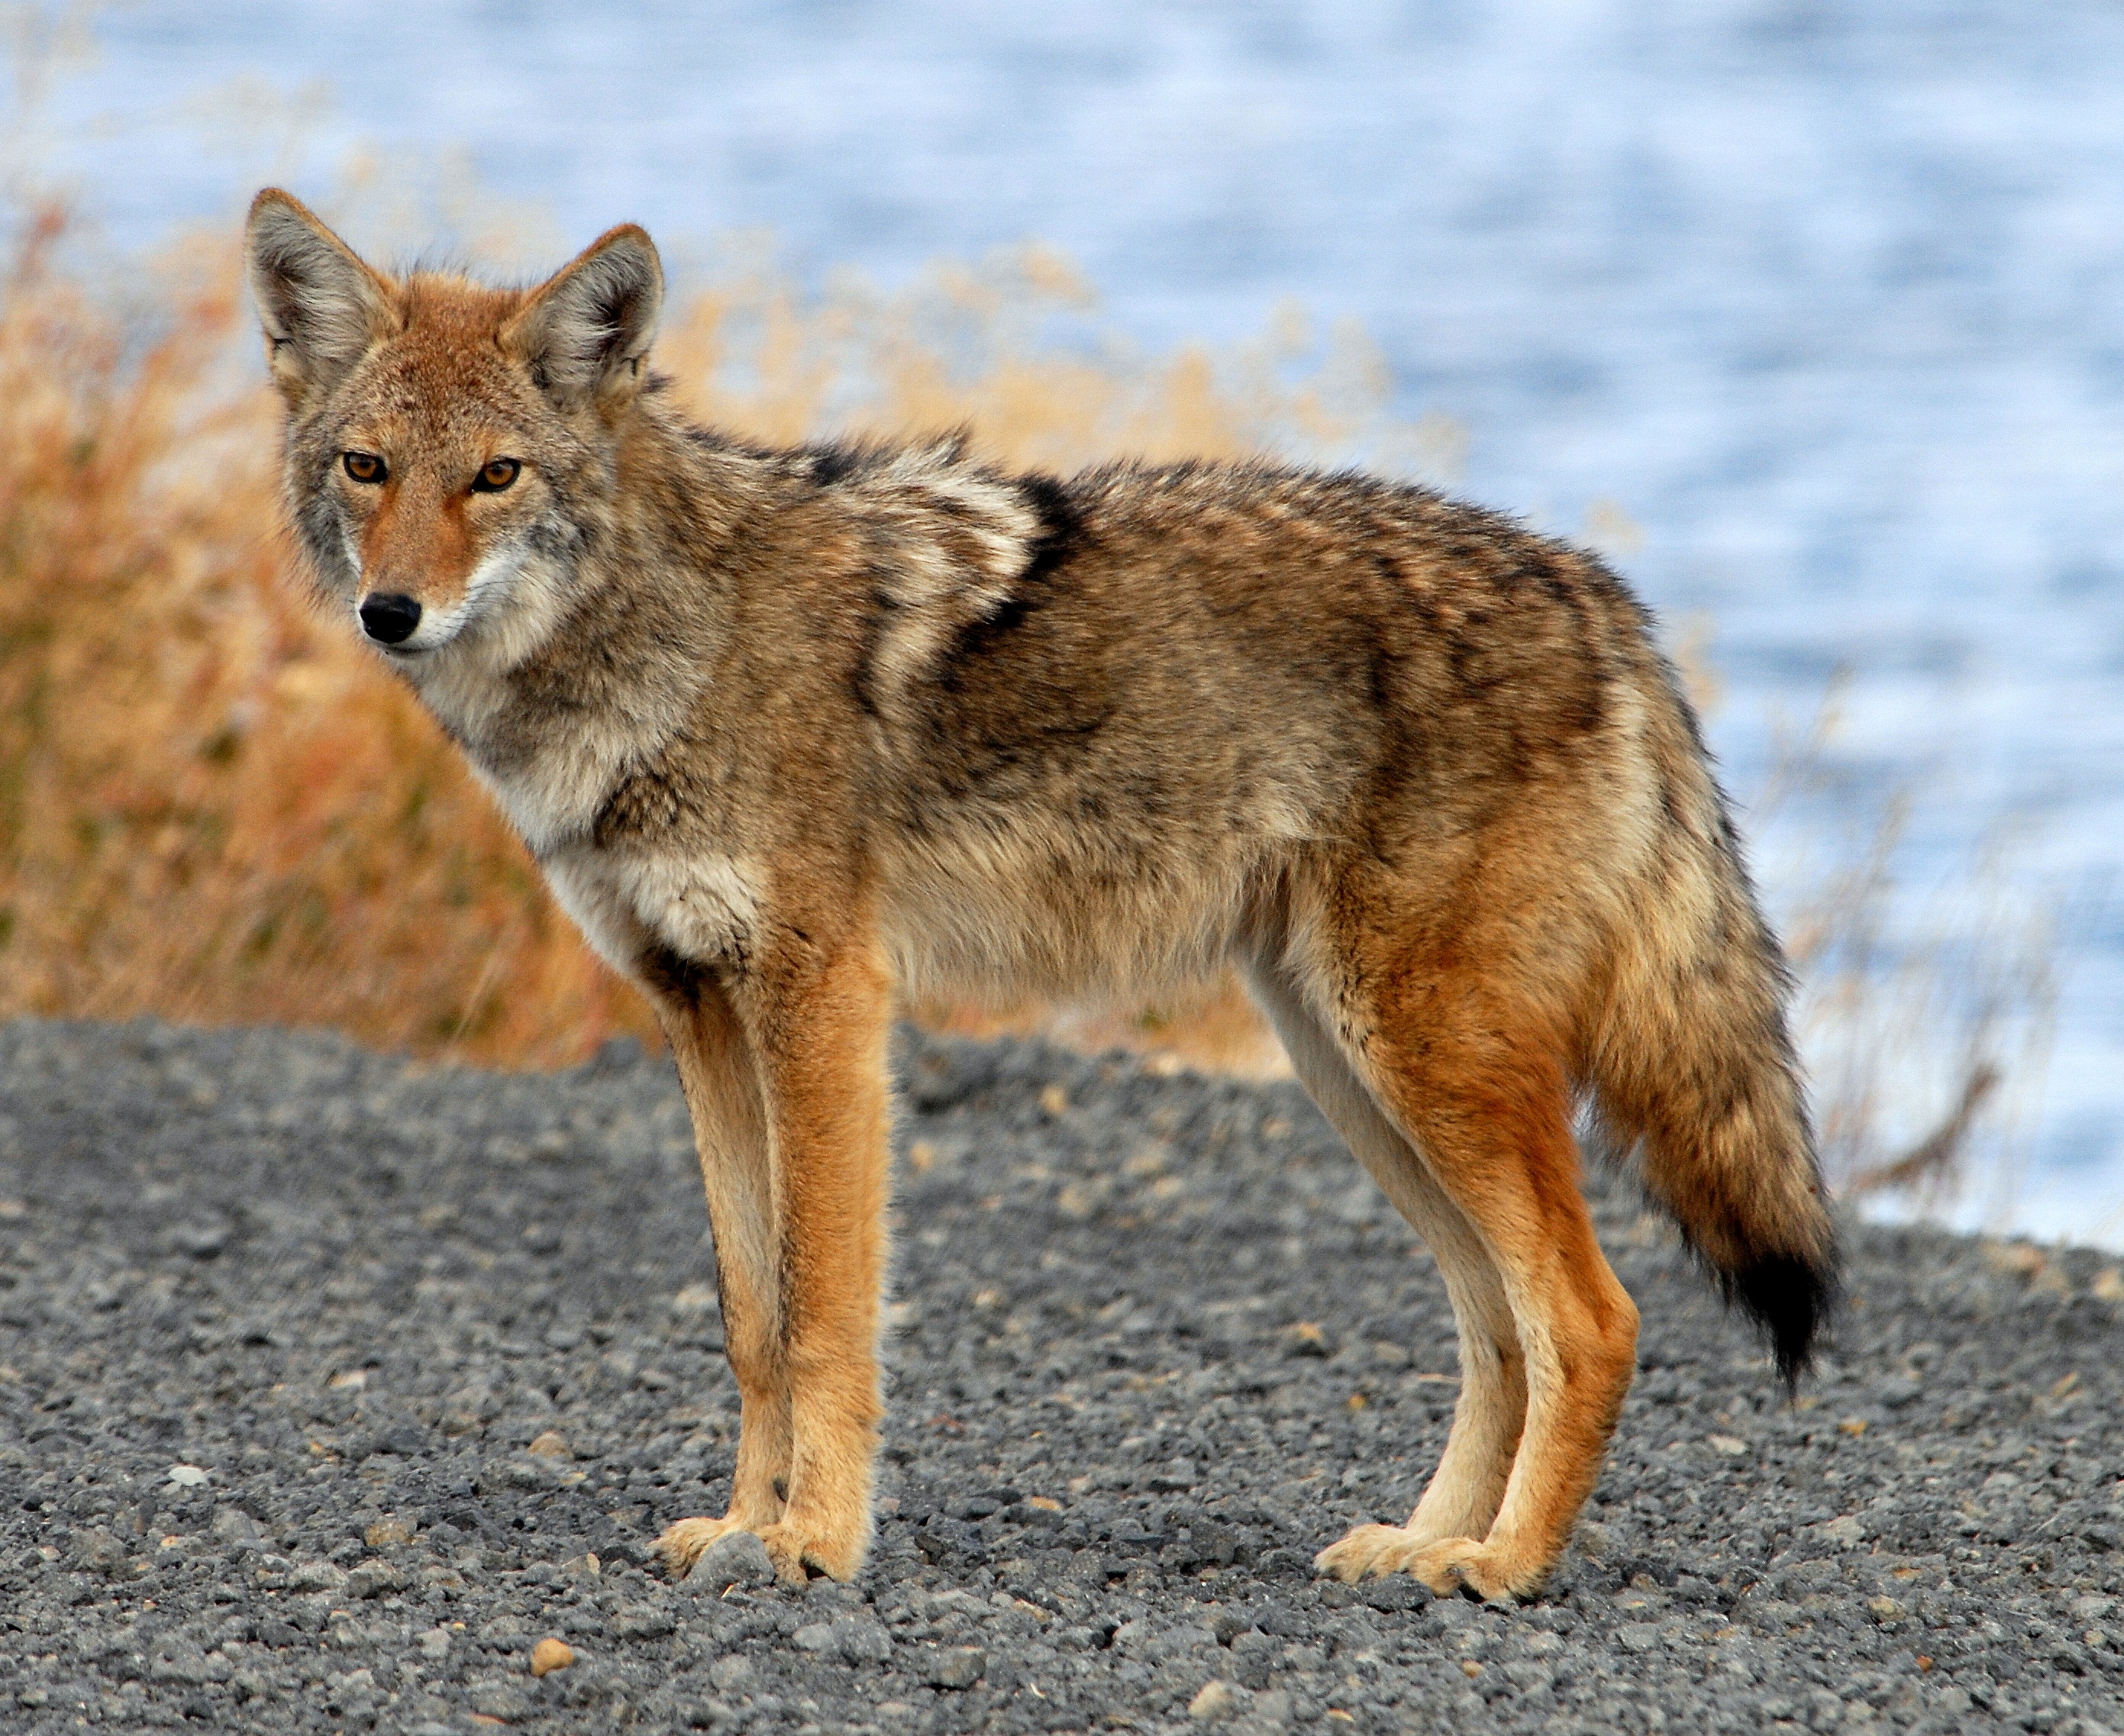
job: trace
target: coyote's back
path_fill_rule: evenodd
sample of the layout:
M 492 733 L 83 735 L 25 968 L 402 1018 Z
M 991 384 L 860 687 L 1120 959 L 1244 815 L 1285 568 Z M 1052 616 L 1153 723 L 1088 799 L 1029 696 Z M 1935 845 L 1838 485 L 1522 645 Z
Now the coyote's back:
M 418 692 L 492 789 L 592 944 L 657 1007 L 693 1110 L 744 1419 L 728 1516 L 675 1525 L 664 1546 L 679 1567 L 730 1530 L 756 1532 L 785 1572 L 853 1573 L 867 1543 L 887 1158 L 885 1043 L 897 994 L 1078 995 L 1129 992 L 1237 964 L 1325 1111 L 1435 1251 L 1462 1325 L 1463 1396 L 1436 1476 L 1407 1525 L 1360 1527 L 1321 1558 L 1346 1576 L 1400 1569 L 1486 1593 L 1531 1591 L 1552 1565 L 1597 1470 L 1633 1365 L 1636 1312 L 1599 1251 L 1578 1189 L 1572 1118 L 1586 1095 L 1727 1290 L 1767 1325 L 1788 1377 L 1802 1367 L 1831 1283 L 1833 1248 L 1784 1022 L 1785 980 L 1688 710 L 1628 590 L 1592 556 L 1424 489 L 1267 465 L 1112 466 L 1064 480 L 993 469 L 959 442 L 759 449 L 687 425 L 646 366 L 662 280 L 646 236 L 615 229 L 551 282 L 525 292 L 374 272 L 285 194 L 253 207 L 249 262 L 288 421 L 286 493 L 318 590 Z

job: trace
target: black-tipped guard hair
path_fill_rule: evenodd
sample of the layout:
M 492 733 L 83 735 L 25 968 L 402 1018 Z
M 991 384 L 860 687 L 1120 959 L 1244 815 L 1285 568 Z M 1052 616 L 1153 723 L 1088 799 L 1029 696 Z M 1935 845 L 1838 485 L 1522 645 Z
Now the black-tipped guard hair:
M 1782 1253 L 1765 1255 L 1734 1273 L 1722 1274 L 1722 1285 L 1729 1304 L 1737 1304 L 1760 1325 L 1769 1339 L 1780 1375 L 1789 1394 L 1812 1365 L 1818 1335 L 1836 1305 L 1838 1292 L 1834 1255 L 1826 1254 L 1812 1260 Z

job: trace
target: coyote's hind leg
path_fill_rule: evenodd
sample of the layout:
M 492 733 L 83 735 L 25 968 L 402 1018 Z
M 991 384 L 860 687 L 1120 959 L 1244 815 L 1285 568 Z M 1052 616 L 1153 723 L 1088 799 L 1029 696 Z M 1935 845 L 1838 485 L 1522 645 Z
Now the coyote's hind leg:
M 668 1527 L 655 1545 L 674 1575 L 683 1577 L 711 1543 L 734 1531 L 764 1532 L 782 1518 L 792 1457 L 791 1403 L 781 1322 L 778 1217 L 759 1072 L 750 1044 L 724 990 L 710 979 L 657 997 L 663 1025 L 674 1056 L 693 1122 L 711 1217 L 727 1351 L 740 1396 L 740 1430 L 731 1500 L 725 1517 L 684 1518 Z
M 1403 960 L 1372 1006 L 1373 1028 L 1356 1063 L 1376 1096 L 1423 1153 L 1429 1169 L 1490 1251 L 1511 1309 L 1525 1361 L 1526 1421 L 1501 1503 L 1486 1535 L 1475 1529 L 1414 1549 L 1396 1561 L 1437 1590 L 1466 1588 L 1486 1598 L 1533 1593 L 1546 1580 L 1596 1479 L 1634 1370 L 1638 1311 L 1600 1250 L 1579 1184 L 1562 1048 L 1538 1016 L 1501 988 L 1511 978 L 1493 964 L 1481 978 L 1434 960 Z
M 1356 1074 L 1341 1047 L 1278 968 L 1265 962 L 1249 972 L 1252 992 L 1277 1031 L 1301 1080 L 1339 1133 L 1431 1250 L 1454 1304 L 1459 1335 L 1461 1388 L 1451 1429 L 1437 1469 L 1405 1526 L 1362 1525 L 1321 1554 L 1318 1565 L 1347 1580 L 1401 1569 L 1421 1548 L 1448 1538 L 1486 1534 L 1501 1501 L 1519 1442 L 1526 1401 L 1523 1359 L 1511 1310 L 1496 1267 L 1470 1222 L 1450 1198 Z

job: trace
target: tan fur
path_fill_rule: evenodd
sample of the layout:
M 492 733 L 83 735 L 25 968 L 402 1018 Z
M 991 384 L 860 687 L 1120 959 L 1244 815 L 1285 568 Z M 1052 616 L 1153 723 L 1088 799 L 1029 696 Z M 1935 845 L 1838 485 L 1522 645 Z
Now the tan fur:
M 1784 982 L 1689 714 L 1628 592 L 1591 556 L 1417 488 L 1266 466 L 1109 467 L 1063 481 L 985 468 L 956 443 L 763 451 L 685 425 L 645 368 L 662 279 L 646 236 L 615 229 L 555 279 L 527 293 L 374 272 L 284 193 L 254 205 L 250 266 L 288 419 L 286 495 L 322 601 L 348 616 L 382 596 L 418 606 L 418 631 L 385 655 L 465 748 L 593 945 L 658 1006 L 693 1110 L 743 1424 L 730 1513 L 673 1526 L 660 1545 L 675 1572 L 727 1530 L 758 1532 L 784 1575 L 854 1574 L 868 1545 L 888 1175 L 887 1034 L 895 997 L 1136 994 L 1238 964 L 1327 1114 L 1436 1254 L 1460 1322 L 1464 1391 L 1438 1472 L 1406 1526 L 1362 1526 L 1320 1558 L 1344 1577 L 1398 1569 L 1495 1596 L 1539 1586 L 1595 1477 L 1633 1370 L 1637 1314 L 1599 1250 L 1579 1189 L 1572 1115 L 1587 1096 L 1722 1283 L 1770 1326 L 1788 1374 L 1801 1367 L 1834 1273 L 1831 1239 L 1783 1020 Z

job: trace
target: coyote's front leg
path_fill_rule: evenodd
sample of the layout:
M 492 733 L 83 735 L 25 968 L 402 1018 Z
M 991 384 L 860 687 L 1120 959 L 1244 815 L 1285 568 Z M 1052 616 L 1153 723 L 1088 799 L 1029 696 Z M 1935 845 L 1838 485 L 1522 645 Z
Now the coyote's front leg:
M 882 1407 L 876 1352 L 885 1264 L 888 1146 L 886 1053 L 891 1005 L 889 977 L 867 936 L 787 963 L 759 960 L 729 1006 L 753 1061 L 750 1102 L 766 1160 L 768 1211 L 754 1219 L 738 1199 L 719 1204 L 709 1135 L 701 1137 L 723 1286 L 728 1344 L 743 1402 L 738 1470 L 730 1515 L 723 1521 L 687 1521 L 667 1532 L 660 1546 L 675 1570 L 729 1529 L 755 1530 L 783 1579 L 800 1581 L 812 1569 L 845 1580 L 858 1571 L 872 1537 L 871 1470 Z M 778 1515 L 761 1524 L 761 1484 L 779 1498 Z M 740 1231 L 726 1250 L 724 1221 L 734 1205 Z M 704 1095 L 688 1086 L 698 1123 Z
M 872 1470 L 883 1410 L 876 1349 L 886 1269 L 890 1154 L 888 1053 L 892 1005 L 891 982 L 874 938 L 861 932 L 776 984 L 754 1027 L 760 1058 L 781 1212 L 782 1353 L 790 1397 L 792 1454 L 783 1517 L 761 1534 L 782 1577 L 801 1580 L 808 1565 L 844 1581 L 858 1572 L 872 1537 Z
M 685 1518 L 668 1527 L 656 1546 L 674 1574 L 683 1576 L 709 1545 L 731 1531 L 764 1532 L 781 1518 L 792 1452 L 789 1393 L 782 1351 L 778 1243 L 778 1216 L 760 1072 L 750 1043 L 725 990 L 704 974 L 657 995 L 658 1009 L 688 1104 L 710 1211 L 727 1352 L 740 1394 L 740 1440 L 730 1505 L 726 1517 Z

